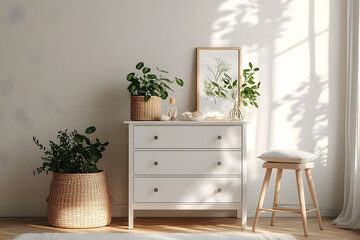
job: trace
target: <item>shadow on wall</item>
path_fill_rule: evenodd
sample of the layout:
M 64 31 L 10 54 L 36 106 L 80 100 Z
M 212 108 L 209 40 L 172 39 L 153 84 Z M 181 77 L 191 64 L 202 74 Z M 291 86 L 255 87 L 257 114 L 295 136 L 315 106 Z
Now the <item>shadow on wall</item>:
M 292 45 L 280 53 L 276 52 L 277 40 L 287 35 L 286 30 L 283 25 L 292 20 L 287 14 L 288 7 L 294 1 L 266 0 L 256 1 L 227 1 L 219 7 L 219 19 L 213 25 L 212 45 L 242 46 L 246 50 L 246 54 L 257 53 L 259 59 L 263 84 L 262 103 L 257 114 L 259 119 L 265 119 L 257 129 L 256 137 L 257 141 L 255 153 L 259 152 L 263 146 L 266 150 L 274 146 L 272 139 L 287 138 L 298 135 L 296 148 L 313 152 L 320 156 L 322 163 L 326 165 L 328 150 L 328 99 L 323 100 L 323 95 L 327 96 L 329 91 L 329 83 L 328 74 L 321 76 L 317 73 L 316 64 L 315 42 L 317 36 L 329 33 L 329 28 L 316 34 L 314 25 L 315 13 L 314 1 L 307 1 L 309 16 L 303 24 L 307 24 L 308 34 L 305 39 Z M 283 83 L 285 79 L 274 79 L 275 71 L 279 71 L 275 64 L 278 58 L 304 44 L 308 46 L 308 53 L 302 53 L 308 55 L 308 60 L 302 64 L 293 59 L 287 58 L 302 68 L 309 67 L 309 74 L 294 92 L 288 94 L 279 99 L 274 93 L 276 82 Z M 276 109 L 286 106 L 291 105 L 291 110 L 288 115 L 276 116 L 280 120 L 291 123 L 293 127 L 293 133 L 279 131 L 273 121 Z M 243 31 L 244 35 L 236 34 Z M 286 80 L 291 83 L 291 79 Z M 323 55 L 318 57 L 325 58 Z
M 321 95 L 328 95 L 329 89 L 329 80 L 327 76 L 323 77 L 317 73 L 315 48 L 316 38 L 325 33 L 328 33 L 329 28 L 317 34 L 315 32 L 315 10 L 314 1 L 309 1 L 309 8 L 308 35 L 307 39 L 309 54 L 309 60 L 308 62 L 310 71 L 309 80 L 304 81 L 298 88 L 295 93 L 287 95 L 280 101 L 274 103 L 274 108 L 281 106 L 281 102 L 291 102 L 292 106 L 292 112 L 288 115 L 288 120 L 293 123 L 294 129 L 298 128 L 300 131 L 300 138 L 298 142 L 298 149 L 305 149 L 312 152 L 315 152 L 319 157 L 325 167 L 327 163 L 328 149 L 328 115 L 329 99 L 323 100 L 321 99 Z

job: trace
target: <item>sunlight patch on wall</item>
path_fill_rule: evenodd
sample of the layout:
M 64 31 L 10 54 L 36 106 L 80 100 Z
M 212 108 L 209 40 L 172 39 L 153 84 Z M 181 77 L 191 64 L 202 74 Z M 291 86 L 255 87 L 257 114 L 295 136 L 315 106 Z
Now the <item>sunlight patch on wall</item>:
M 209 42 L 213 47 L 242 46 L 242 66 L 246 68 L 249 60 L 260 67 L 258 78 L 262 83 L 260 108 L 255 110 L 247 108 L 247 118 L 253 121 L 248 127 L 248 157 L 255 160 L 257 155 L 264 151 L 276 148 L 289 149 L 300 149 L 309 151 L 319 155 L 324 167 L 328 158 L 329 114 L 329 30 L 330 4 L 328 0 L 310 1 L 290 1 L 274 0 L 271 4 L 265 0 L 252 1 L 248 0 L 234 1 L 228 0 L 220 4 L 217 10 L 216 19 L 212 26 L 212 34 Z M 256 174 L 261 162 L 251 161 L 248 166 L 253 173 L 250 177 L 250 182 L 263 177 Z M 240 36 L 239 31 L 247 34 Z
M 297 10 L 297 13 L 292 13 L 293 19 L 290 24 L 285 25 L 286 37 L 276 40 L 273 89 L 274 96 L 273 123 L 273 131 L 270 139 L 270 145 L 274 148 L 302 149 L 310 151 L 320 156 L 323 165 L 326 165 L 328 149 L 328 131 L 329 75 L 328 59 L 329 55 L 329 1 L 316 1 L 316 5 L 310 1 L 307 6 L 294 6 L 293 11 Z M 301 4 L 299 0 L 296 4 Z M 307 24 L 303 24 L 306 20 Z

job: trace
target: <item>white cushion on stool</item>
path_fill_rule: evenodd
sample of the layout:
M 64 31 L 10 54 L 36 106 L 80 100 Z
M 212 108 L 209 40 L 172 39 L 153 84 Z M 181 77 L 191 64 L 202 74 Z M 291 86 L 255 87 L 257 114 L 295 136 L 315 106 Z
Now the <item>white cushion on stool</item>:
M 301 163 L 306 163 L 315 159 L 319 157 L 307 151 L 295 150 L 272 150 L 262 154 L 257 157 L 265 161 L 276 162 Z

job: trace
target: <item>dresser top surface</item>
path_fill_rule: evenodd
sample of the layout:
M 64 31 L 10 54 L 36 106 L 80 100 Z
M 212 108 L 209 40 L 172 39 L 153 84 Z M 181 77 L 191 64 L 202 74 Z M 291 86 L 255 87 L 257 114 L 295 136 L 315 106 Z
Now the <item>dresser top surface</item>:
M 246 120 L 241 120 L 243 121 L 124 121 L 124 124 L 135 125 L 162 125 L 167 126 L 186 125 L 197 125 L 202 126 L 200 125 L 207 126 L 215 125 L 223 126 L 230 125 L 228 126 L 238 125 L 236 126 L 248 124 L 251 122 Z

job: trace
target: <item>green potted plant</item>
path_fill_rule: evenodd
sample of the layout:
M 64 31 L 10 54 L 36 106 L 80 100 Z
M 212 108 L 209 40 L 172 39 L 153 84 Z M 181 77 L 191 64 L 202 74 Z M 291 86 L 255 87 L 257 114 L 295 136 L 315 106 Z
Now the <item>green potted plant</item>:
M 143 62 L 139 62 L 135 67 L 138 72 L 132 72 L 127 75 L 127 79 L 130 83 L 127 89 L 131 95 L 131 120 L 159 120 L 161 113 L 161 100 L 167 99 L 168 95 L 168 90 L 173 91 L 173 89 L 169 86 L 175 82 L 180 86 L 183 86 L 183 81 L 179 78 L 175 77 L 173 81 L 166 77 L 161 75 L 157 75 L 151 72 L 150 68 L 145 66 Z M 157 67 L 157 71 L 163 74 L 167 74 L 169 71 L 161 70 Z
M 48 221 L 51 226 L 68 228 L 84 228 L 106 226 L 111 222 L 111 199 L 106 179 L 105 172 L 99 169 L 97 165 L 98 161 L 102 158 L 102 153 L 109 142 L 101 143 L 99 139 L 92 141 L 86 136 L 95 132 L 96 128 L 93 126 L 86 129 L 84 134 L 80 134 L 75 130 L 71 132 L 66 131 L 59 131 L 57 135 L 58 143 L 49 140 L 49 149 L 43 146 L 36 137 L 32 137 L 34 142 L 44 153 L 42 166 L 33 171 L 34 175 L 45 172 L 47 174 L 52 171 L 53 177 L 50 186 L 50 192 L 47 201 L 47 215 Z
M 258 67 L 253 68 L 253 63 L 249 62 L 249 68 L 243 70 L 243 77 L 244 79 L 240 87 L 238 87 L 238 79 L 233 79 L 224 71 L 217 75 L 219 79 L 217 82 L 209 81 L 207 86 L 208 92 L 207 94 L 219 99 L 230 99 L 232 102 L 232 107 L 230 111 L 227 116 L 229 121 L 243 120 L 245 117 L 245 110 L 241 107 L 245 107 L 250 104 L 258 108 L 257 98 L 261 94 L 257 91 L 260 87 L 260 82 L 255 82 L 254 76 L 256 72 L 260 70 Z M 238 91 L 235 90 L 238 89 Z

